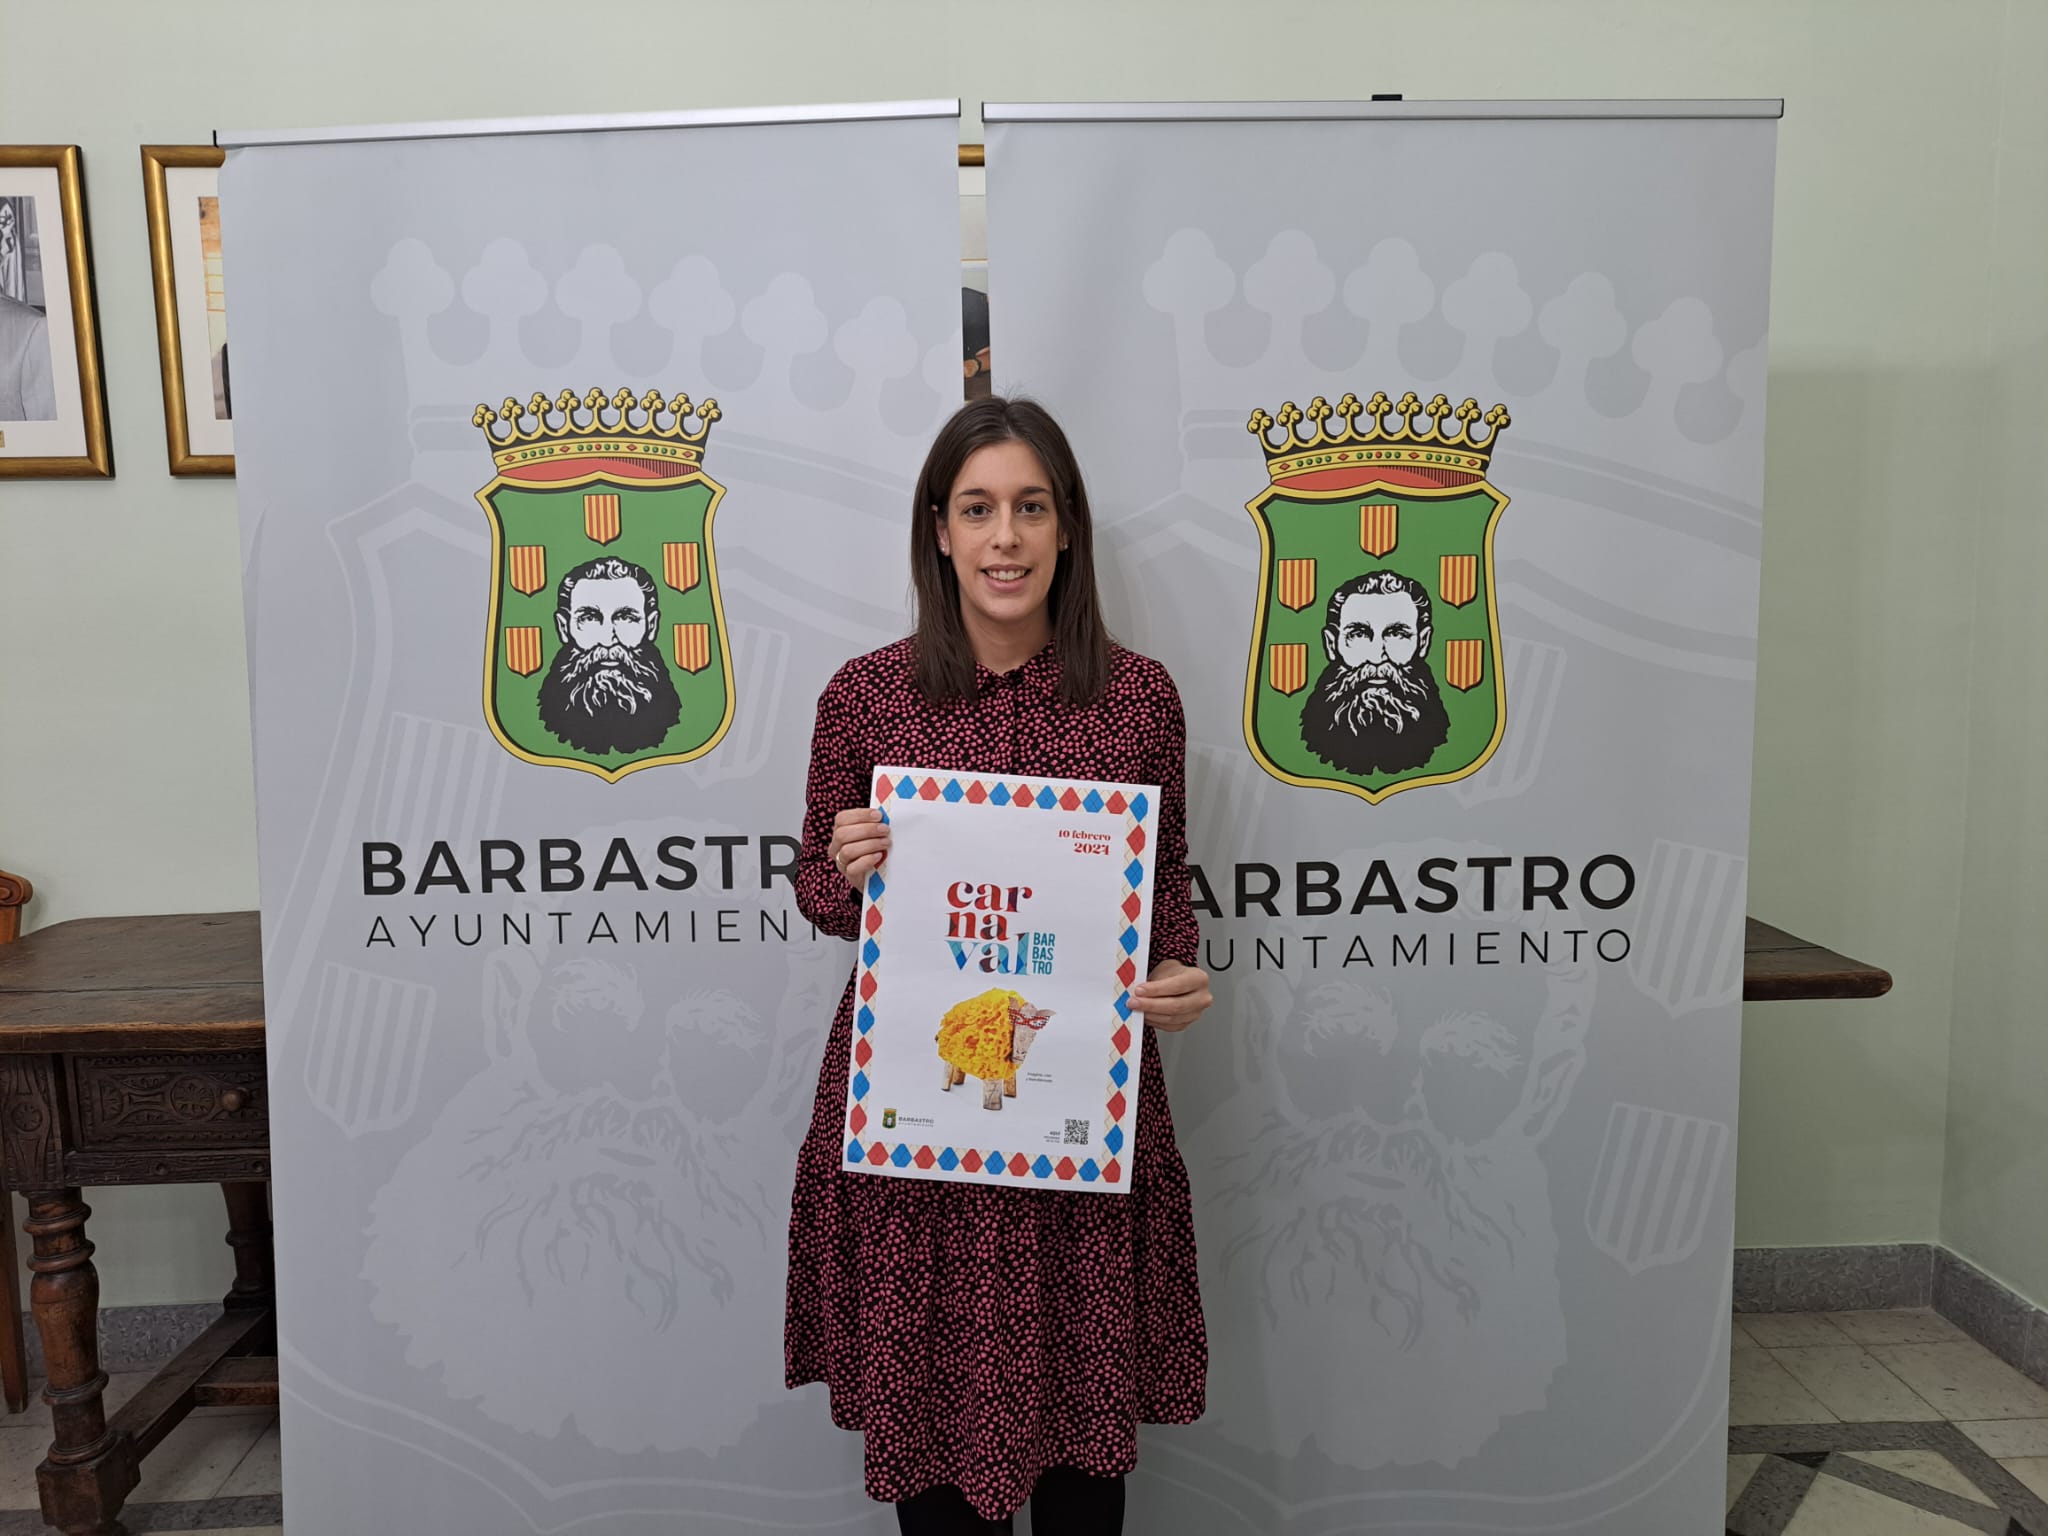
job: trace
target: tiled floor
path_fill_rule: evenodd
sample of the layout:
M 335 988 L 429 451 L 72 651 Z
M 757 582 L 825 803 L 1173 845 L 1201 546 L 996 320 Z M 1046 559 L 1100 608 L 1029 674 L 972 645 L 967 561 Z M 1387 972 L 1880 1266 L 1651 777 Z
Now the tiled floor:
M 281 1536 L 280 1461 L 275 1410 L 199 1409 L 177 1426 L 143 1463 L 141 1480 L 119 1517 L 134 1536 L 204 1531 L 207 1536 Z M 0 1536 L 40 1536 L 48 1530 L 40 1518 L 34 1470 L 47 1451 L 50 1434 L 48 1409 L 38 1399 L 23 1413 L 0 1418 Z M 108 1410 L 120 1406 L 149 1379 L 149 1371 L 112 1376 L 108 1391 Z
M 1866 1313 L 1741 1315 L 1733 1323 L 1727 1525 L 1731 1536 L 2048 1536 L 2048 1390 L 2021 1376 L 1929 1310 Z M 209 1536 L 282 1536 L 277 1417 L 272 1411 L 201 1410 L 179 1426 L 145 1462 L 143 1480 L 121 1515 L 134 1536 L 204 1531 Z M 0 1536 L 42 1533 L 33 1470 L 48 1445 L 48 1411 L 38 1403 L 25 1413 L 0 1419 Z M 124 1402 L 148 1377 L 142 1373 L 113 1377 L 109 1404 Z
M 1733 1321 L 1727 1532 L 1733 1536 L 2048 1536 L 2048 1391 L 2010 1368 L 1941 1317 L 1925 1309 L 1843 1314 L 1742 1314 Z

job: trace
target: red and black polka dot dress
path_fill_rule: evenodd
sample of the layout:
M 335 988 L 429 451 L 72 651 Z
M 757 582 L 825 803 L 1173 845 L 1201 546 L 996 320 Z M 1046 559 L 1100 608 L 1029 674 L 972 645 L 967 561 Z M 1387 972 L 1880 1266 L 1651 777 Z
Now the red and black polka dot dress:
M 876 1500 L 901 1501 L 935 1485 L 957 1485 L 982 1515 L 998 1519 L 1023 1505 L 1042 1469 L 1063 1465 L 1106 1477 L 1135 1466 L 1137 1423 L 1190 1423 L 1203 1412 L 1207 1358 L 1187 1175 L 1174 1138 L 1154 1031 L 1144 1030 L 1138 1126 L 1128 1194 L 1112 1195 L 888 1178 L 840 1170 L 853 997 L 850 979 L 826 1043 L 811 1126 L 798 1158 L 791 1220 L 785 1339 L 787 1385 L 828 1384 L 833 1422 L 865 1434 L 866 1491 Z M 1186 866 L 1183 712 L 1173 682 L 1157 662 L 1117 647 L 1104 695 L 1090 707 L 1062 704 L 1052 647 L 1001 677 L 979 667 L 977 698 L 933 705 L 917 689 L 908 639 L 848 662 L 819 698 L 797 884 L 800 909 L 822 931 L 854 937 L 860 900 L 832 865 L 827 848 L 835 814 L 867 803 L 875 765 L 1152 783 L 1162 788 L 1149 968 L 1164 960 L 1198 961 Z

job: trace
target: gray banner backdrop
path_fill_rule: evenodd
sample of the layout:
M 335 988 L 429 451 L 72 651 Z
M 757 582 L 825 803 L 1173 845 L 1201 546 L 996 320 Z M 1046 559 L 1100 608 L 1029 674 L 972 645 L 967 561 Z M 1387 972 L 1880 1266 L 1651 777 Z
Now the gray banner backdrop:
M 1558 1532 L 1688 1536 L 1721 1529 L 1733 1155 L 1757 599 L 1774 122 L 1763 120 L 1012 122 L 987 109 L 994 382 L 1044 401 L 1072 433 L 1091 481 L 1113 630 L 1174 672 L 1189 715 L 1191 845 L 1219 911 L 1203 918 L 1217 1007 L 1165 1050 L 1176 1124 L 1194 1185 L 1212 1363 L 1206 1418 L 1144 1438 L 1130 1528 L 1137 1533 Z M 1384 391 L 1509 407 L 1488 479 L 1508 499 L 1495 546 L 1507 724 L 1495 755 L 1471 777 L 1366 800 L 1272 777 L 1251 756 L 1244 727 L 1247 654 L 1260 604 L 1260 539 L 1245 505 L 1269 484 L 1248 420 L 1254 409 Z M 1621 907 L 1522 910 L 1518 861 L 1488 911 L 1481 866 L 1460 865 L 1457 906 L 1436 916 L 1413 905 L 1422 860 L 1556 857 L 1576 871 L 1603 854 L 1627 860 L 1635 885 Z M 1277 917 L 1236 903 L 1238 866 L 1278 872 Z M 1297 868 L 1310 860 L 1339 866 L 1343 907 L 1297 896 Z M 1411 904 L 1350 907 L 1378 858 Z
M 781 1321 L 790 1171 L 851 946 L 811 935 L 783 873 L 799 826 L 813 699 L 839 662 L 905 632 L 905 509 L 924 447 L 961 392 L 955 116 L 235 148 L 221 176 L 236 314 L 237 447 L 256 761 L 282 1341 L 284 1477 L 293 1535 L 886 1531 L 894 1523 L 862 1497 L 858 1439 L 829 1427 L 822 1389 L 783 1391 Z M 735 682 L 731 729 L 708 755 L 619 779 L 519 760 L 492 734 L 482 704 L 493 546 L 478 496 L 494 472 L 477 405 L 594 387 L 718 398 L 704 469 L 725 488 L 713 539 Z M 526 850 L 526 891 L 479 890 L 482 839 Z M 544 892 L 535 879 L 543 838 L 581 845 L 582 887 Z M 406 890 L 365 895 L 363 843 L 399 845 Z M 690 888 L 660 889 L 659 843 L 692 837 Z M 619 877 L 594 890 L 614 839 L 624 839 L 649 888 Z M 466 883 L 418 887 L 440 840 Z

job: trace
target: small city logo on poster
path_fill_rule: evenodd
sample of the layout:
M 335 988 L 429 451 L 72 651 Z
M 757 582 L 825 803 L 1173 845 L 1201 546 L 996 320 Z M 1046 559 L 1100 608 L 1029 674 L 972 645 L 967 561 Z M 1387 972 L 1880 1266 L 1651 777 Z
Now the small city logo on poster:
M 477 408 L 472 420 L 488 437 L 497 474 L 477 495 L 491 523 L 493 550 L 483 704 L 489 727 L 506 749 L 527 762 L 591 771 L 611 783 L 638 769 L 696 759 L 715 749 L 734 719 L 733 672 L 712 539 L 713 521 L 725 490 L 702 470 L 706 439 L 721 413 L 715 400 L 593 389 L 580 398 L 566 388 L 552 400 L 542 393 Z
M 1247 504 L 1261 538 L 1260 604 L 1252 632 L 1243 725 L 1250 752 L 1268 772 L 1287 783 L 1345 791 L 1375 804 L 1398 791 L 1466 779 L 1489 760 L 1505 733 L 1506 699 L 1494 574 L 1494 535 L 1507 499 L 1486 480 L 1493 447 L 1510 420 L 1505 407 L 1436 395 L 1426 403 L 1410 390 L 1396 402 L 1380 391 L 1362 403 L 1355 394 L 1253 412 L 1246 426 L 1264 450 L 1270 485 Z

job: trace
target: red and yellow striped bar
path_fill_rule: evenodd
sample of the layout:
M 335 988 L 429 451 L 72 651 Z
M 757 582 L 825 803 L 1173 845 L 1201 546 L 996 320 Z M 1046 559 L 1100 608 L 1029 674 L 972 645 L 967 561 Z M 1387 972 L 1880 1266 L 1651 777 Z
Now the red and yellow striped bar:
M 1277 598 L 1284 607 L 1294 611 L 1299 611 L 1314 602 L 1316 594 L 1316 562 L 1311 558 L 1279 560 L 1276 581 Z
M 1307 684 L 1308 648 L 1305 644 L 1274 644 L 1269 647 L 1269 683 L 1276 691 L 1284 695 L 1290 695 L 1301 690 Z
M 542 630 L 538 627 L 506 627 L 504 634 L 506 663 L 511 670 L 522 677 L 531 675 L 540 669 L 542 663 L 541 650 Z
M 615 541 L 621 533 L 620 498 L 617 493 L 586 493 L 584 500 L 585 527 L 588 538 L 601 545 Z
M 710 662 L 710 625 L 703 623 L 686 623 L 673 626 L 673 640 L 676 663 L 682 670 L 694 674 L 703 670 Z
M 1370 503 L 1360 507 L 1360 541 L 1362 550 L 1376 557 L 1383 557 L 1395 548 L 1398 538 L 1398 504 Z
M 1440 556 L 1439 596 L 1447 604 L 1454 607 L 1462 606 L 1472 601 L 1476 594 L 1477 556 L 1466 554 Z
M 1476 639 L 1460 639 L 1447 642 L 1445 661 L 1445 680 L 1451 686 L 1461 691 L 1468 691 L 1477 686 L 1483 677 L 1484 642 Z
M 546 583 L 545 547 L 529 545 L 508 547 L 508 580 L 513 589 L 522 594 L 529 595 L 541 589 Z
M 664 579 L 667 585 L 678 592 L 685 592 L 694 588 L 700 580 L 700 553 L 698 544 L 694 542 L 663 543 Z

